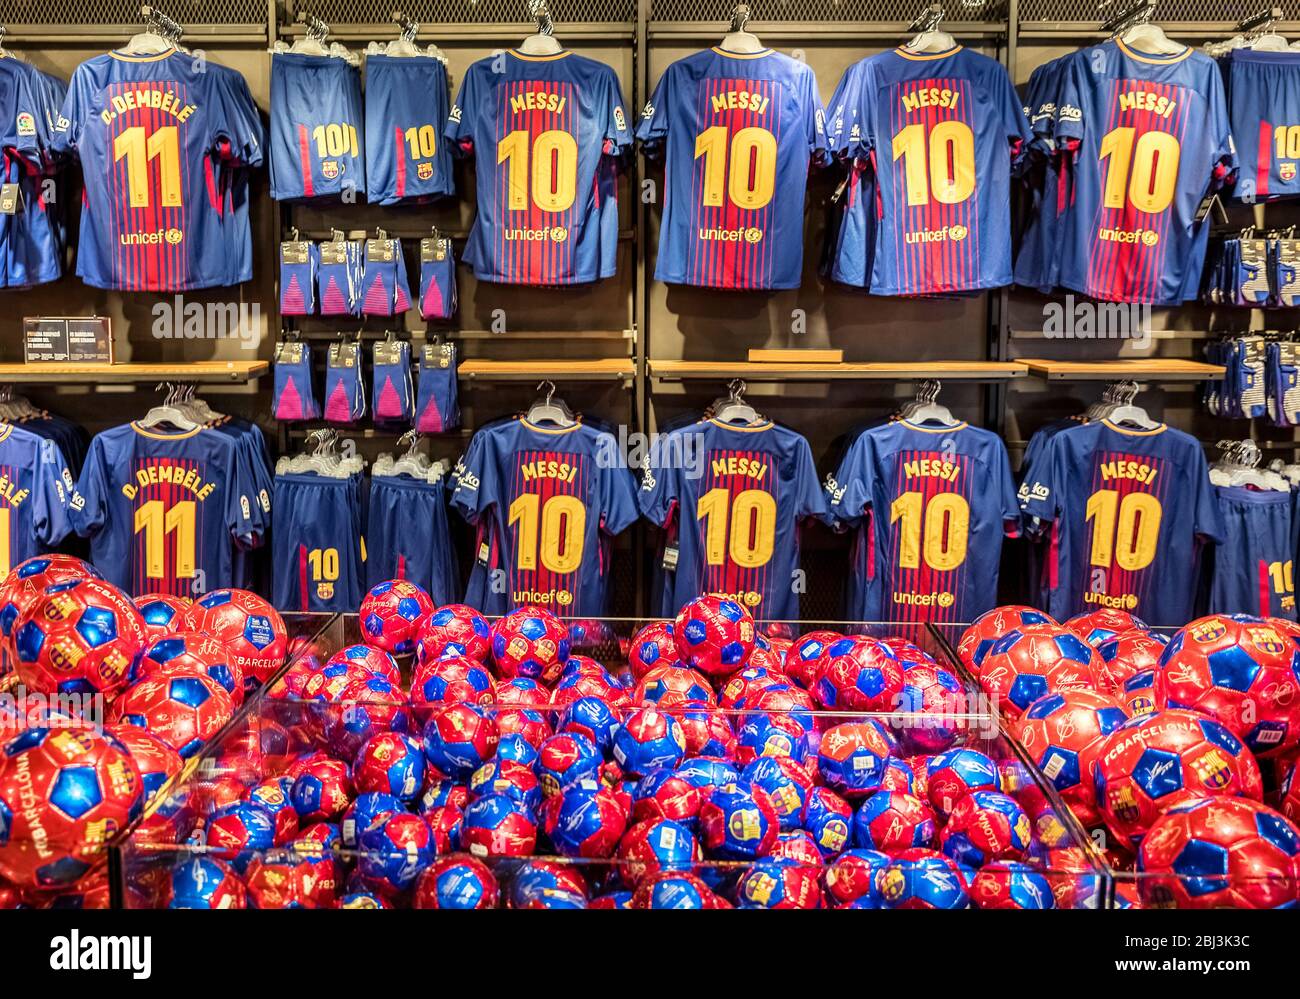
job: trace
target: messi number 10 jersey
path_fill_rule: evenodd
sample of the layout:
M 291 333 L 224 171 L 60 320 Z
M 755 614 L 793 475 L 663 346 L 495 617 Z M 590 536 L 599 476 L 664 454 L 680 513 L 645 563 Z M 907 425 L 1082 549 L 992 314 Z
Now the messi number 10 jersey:
M 618 164 L 632 144 L 620 86 L 611 67 L 564 50 L 554 56 L 532 56 L 510 50 L 481 60 L 469 66 L 444 133 L 461 153 L 474 152 L 478 211 L 463 257 L 480 280 L 531 285 L 559 285 L 590 282 L 612 276 L 616 270 L 618 230 L 616 179 Z
M 820 160 L 826 152 L 825 117 L 813 71 L 806 64 L 770 50 L 745 55 L 712 48 L 669 65 L 643 112 L 637 133 L 649 153 L 664 152 L 666 192 L 655 277 L 663 282 L 733 289 L 778 289 L 799 287 L 801 277 L 805 186 L 811 156 Z

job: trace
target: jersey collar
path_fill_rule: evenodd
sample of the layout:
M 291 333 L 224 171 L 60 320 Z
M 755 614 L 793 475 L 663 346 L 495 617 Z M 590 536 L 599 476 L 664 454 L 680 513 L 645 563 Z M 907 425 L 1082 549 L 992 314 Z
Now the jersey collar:
M 111 58 L 120 61 L 134 63 L 146 63 L 159 61 L 168 58 L 178 51 L 173 47 L 159 53 L 144 55 L 135 55 L 115 50 L 108 53 Z
M 2 423 L 0 426 L 0 442 L 2 442 L 10 436 L 14 428 L 14 425 L 10 423 Z
M 773 53 L 772 48 L 765 48 L 757 52 L 749 53 L 734 52 L 729 50 L 724 49 L 719 46 L 713 46 L 711 51 L 727 58 L 742 60 L 763 58 Z
M 901 46 L 895 49 L 896 54 L 906 59 L 914 61 L 931 61 L 945 59 L 959 52 L 964 47 L 959 44 L 951 48 L 942 52 L 930 53 L 916 53 L 908 51 L 905 47 Z
M 771 428 L 774 424 L 769 420 L 752 426 L 733 424 L 720 421 L 710 416 L 709 422 L 723 429 L 736 432 L 747 433 L 752 433 L 765 431 Z
M 969 424 L 965 421 L 949 426 L 938 426 L 932 427 L 921 424 L 915 423 L 905 419 L 900 419 L 899 422 L 910 429 L 918 432 L 938 434 L 952 433 L 966 428 Z
M 1125 55 L 1139 62 L 1158 65 L 1166 65 L 1178 63 L 1190 57 L 1192 49 L 1189 45 L 1181 53 L 1170 55 L 1163 55 L 1151 53 L 1142 53 L 1130 47 L 1121 39 L 1116 39 L 1116 45 Z
M 133 421 L 130 425 L 133 431 L 139 435 L 151 439 L 168 441 L 188 439 L 195 436 L 205 428 L 201 426 L 189 431 L 161 432 L 141 427 L 138 423 Z
M 532 62 L 540 62 L 555 61 L 561 59 L 566 58 L 572 54 L 572 50 L 564 49 L 557 53 L 545 55 L 537 55 L 527 54 L 517 49 L 509 50 L 511 55 L 522 60 Z
M 1123 427 L 1117 424 L 1113 423 L 1108 419 L 1103 419 L 1101 422 L 1110 429 L 1118 433 L 1131 436 L 1145 437 L 1154 436 L 1162 433 L 1167 429 L 1167 425 L 1162 423 L 1156 427 L 1149 430 L 1142 430 L 1134 428 Z
M 570 427 L 548 427 L 529 422 L 525 417 L 520 416 L 520 423 L 527 429 L 533 432 L 543 434 L 557 436 L 572 433 L 578 430 L 582 426 L 581 417 L 575 418 L 575 423 Z

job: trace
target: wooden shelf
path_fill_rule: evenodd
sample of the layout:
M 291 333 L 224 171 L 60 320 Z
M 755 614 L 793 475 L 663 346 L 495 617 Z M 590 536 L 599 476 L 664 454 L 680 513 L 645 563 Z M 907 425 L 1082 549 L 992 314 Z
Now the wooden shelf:
M 205 384 L 244 383 L 267 373 L 270 367 L 269 362 L 261 360 L 201 361 L 161 363 L 129 362 L 111 364 L 77 363 L 0 363 L 0 384 L 124 384 L 162 382 L 180 382 Z
M 1115 381 L 1124 380 L 1162 382 L 1193 382 L 1221 378 L 1225 371 L 1224 367 L 1193 360 L 1157 358 L 1132 358 L 1099 362 L 1031 359 L 1021 359 L 1033 375 L 1052 381 Z
M 511 360 L 471 359 L 463 361 L 458 367 L 458 375 L 462 380 L 493 382 L 521 381 L 532 382 L 551 380 L 558 385 L 576 382 L 595 382 L 611 380 L 631 380 L 635 375 L 635 362 L 630 358 L 607 358 L 591 360 Z
M 716 362 L 653 360 L 648 362 L 650 376 L 658 381 L 743 379 L 747 381 L 820 381 L 824 380 L 909 381 L 936 379 L 943 381 L 999 381 L 1023 377 L 1029 372 L 1025 362 L 971 361 L 798 363 L 786 364 L 747 362 Z

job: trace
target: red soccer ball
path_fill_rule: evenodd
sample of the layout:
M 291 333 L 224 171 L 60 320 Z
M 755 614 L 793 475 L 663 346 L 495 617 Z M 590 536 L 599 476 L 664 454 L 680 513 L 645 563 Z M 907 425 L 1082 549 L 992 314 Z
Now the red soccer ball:
M 867 637 L 841 639 L 831 644 L 823 654 L 819 675 L 811 691 L 821 706 L 829 710 L 884 712 L 893 710 L 903 686 L 903 671 L 891 648 L 881 641 Z
M 903 674 L 903 685 L 898 695 L 897 709 L 902 712 L 916 713 L 917 717 L 908 718 L 904 726 L 905 742 L 917 750 L 930 753 L 946 750 L 954 744 L 967 723 L 963 717 L 969 710 L 965 688 L 951 672 L 936 665 L 917 663 L 907 668 Z
M 480 860 L 467 854 L 451 854 L 437 859 L 419 875 L 412 893 L 412 907 L 416 909 L 458 908 L 463 909 L 494 909 L 498 907 L 500 895 L 498 881 L 490 868 Z
M 647 625 L 637 632 L 631 640 L 627 658 L 634 678 L 639 681 L 646 672 L 655 667 L 670 664 L 676 661 L 677 655 L 673 623 L 665 621 L 658 621 Z
M 207 594 L 188 607 L 181 630 L 199 632 L 224 641 L 245 677 L 264 685 L 285 661 L 288 645 L 287 633 L 282 617 L 269 602 L 251 591 L 236 589 L 221 589 Z
M 750 612 L 736 601 L 715 595 L 705 595 L 690 602 L 681 609 L 674 622 L 674 635 L 679 659 L 710 676 L 727 676 L 741 669 L 755 647 L 756 627 Z
M 728 710 L 739 710 L 748 706 L 761 690 L 774 686 L 791 686 L 791 678 L 782 673 L 774 673 L 763 667 L 752 668 L 747 667 L 728 678 L 719 691 L 718 707 Z
M 1035 702 L 1012 725 L 1011 732 L 1085 827 L 1093 827 L 1102 821 L 1096 805 L 1096 790 L 1093 780 L 1093 766 L 1104 739 L 1129 718 L 1116 697 L 1091 691 L 1080 690 L 1048 695 Z
M 631 698 L 632 703 L 640 705 L 654 704 L 666 709 L 701 703 L 712 706 L 717 702 L 712 685 L 702 673 L 681 663 L 669 663 L 650 670 L 643 675 L 634 689 Z
M 109 712 L 110 722 L 134 725 L 158 737 L 185 758 L 193 756 L 229 722 L 234 712 L 234 703 L 224 688 L 207 676 L 195 674 L 187 676 L 162 676 L 144 680 L 130 688 L 113 703 Z
M 152 593 L 134 597 L 133 602 L 140 611 L 151 642 L 158 639 L 177 632 L 191 602 L 188 598 L 160 593 Z
M 366 641 L 393 655 L 406 655 L 415 651 L 418 636 L 424 629 L 435 609 L 432 599 L 423 588 L 408 580 L 396 579 L 378 583 L 370 589 L 362 600 L 359 610 L 359 622 Z
M 1155 674 L 1155 698 L 1161 706 L 1197 711 L 1217 719 L 1259 756 L 1278 755 L 1300 743 L 1300 647 L 1276 628 L 1262 619 L 1238 615 L 1214 615 L 1193 621 L 1173 636 Z
M 423 725 L 436 709 L 454 703 L 492 704 L 497 698 L 497 689 L 494 679 L 484 665 L 466 657 L 451 656 L 418 665 L 412 678 L 410 699 L 416 720 Z
M 784 672 L 804 689 L 810 690 L 814 688 L 826 661 L 826 654 L 829 647 L 845 637 L 839 633 L 827 630 L 815 630 L 804 635 L 796 641 L 784 660 Z
M 936 818 L 931 806 L 912 795 L 900 792 L 880 791 L 866 797 L 854 817 L 854 840 L 857 847 L 876 850 L 889 854 L 915 847 L 930 847 L 936 836 Z
M 119 742 L 127 751 L 136 765 L 141 777 L 144 807 L 148 808 L 165 785 L 180 772 L 184 764 L 178 753 L 157 737 L 139 728 L 127 724 L 108 727 L 107 733 Z M 135 843 L 170 844 L 178 842 L 181 823 L 181 799 L 178 794 L 170 801 L 159 802 L 157 808 L 132 833 Z
M 1147 631 L 1148 627 L 1145 623 L 1128 612 L 1117 608 L 1103 608 L 1077 615 L 1064 622 L 1064 627 L 1068 629 L 1095 648 L 1117 635 L 1133 631 Z
M 254 856 L 245 875 L 247 901 L 251 907 L 261 909 L 305 909 L 332 908 L 337 900 L 336 865 L 316 859 L 296 859 L 293 854 L 272 854 Z
M 1000 700 L 1003 712 L 1015 718 L 1034 701 L 1047 694 L 1080 689 L 1098 689 L 1101 661 L 1095 650 L 1076 635 L 1056 625 L 1044 624 L 1010 630 L 988 648 L 979 668 L 978 677 L 983 690 Z
M 1098 646 L 1098 653 L 1102 661 L 1102 670 L 1099 678 L 1105 692 L 1118 693 L 1129 679 L 1138 673 L 1157 669 L 1167 646 L 1168 639 L 1160 635 L 1136 630 L 1117 634 Z
M 237 662 L 224 642 L 203 635 L 182 633 L 156 639 L 147 647 L 131 677 L 133 683 L 143 679 L 166 675 L 203 674 L 214 680 L 228 692 L 236 706 L 243 703 L 245 692 L 244 676 Z
M 1020 605 L 1009 605 L 994 609 L 979 616 L 963 634 L 958 645 L 958 655 L 964 664 L 974 672 L 978 672 L 985 657 L 994 643 L 1010 631 L 1034 625 L 1052 625 L 1056 623 L 1050 616 L 1031 607 Z
M 435 609 L 418 633 L 417 642 L 417 662 L 423 663 L 438 659 L 449 654 L 486 662 L 491 649 L 491 629 L 489 623 L 478 611 L 464 604 L 449 604 Z
M 125 746 L 108 736 L 87 728 L 52 729 L 36 727 L 27 729 L 0 746 L 0 876 L 23 887 L 57 888 L 71 885 L 87 873 L 109 840 L 139 815 L 144 802 L 142 777 Z
M 558 679 L 569 654 L 570 643 L 567 627 L 552 613 L 536 607 L 524 606 L 497 620 L 492 626 L 492 657 L 501 677 L 525 676 L 549 684 Z
M 1164 710 L 1153 714 L 1139 715 L 1113 731 L 1102 744 L 1093 765 L 1098 807 L 1109 829 L 1123 841 L 1136 847 L 1160 814 L 1191 797 L 1244 797 L 1259 801 L 1262 796 L 1262 782 L 1258 765 L 1249 750 L 1222 724 L 1206 716 L 1183 710 Z
M 12 650 L 9 646 L 15 621 L 36 598 L 40 597 L 48 586 L 78 579 L 103 578 L 89 563 L 73 556 L 61 554 L 47 554 L 30 558 L 9 570 L 0 583 L 0 672 L 5 672 L 6 663 L 12 664 Z
M 42 693 L 114 694 L 124 686 L 147 642 L 143 620 L 128 596 L 116 586 L 98 579 L 76 579 L 50 585 L 15 621 L 12 634 L 14 666 L 22 682 L 31 690 Z
M 1155 907 L 1202 908 L 1266 908 L 1293 907 L 1300 899 L 1300 830 L 1286 818 L 1259 802 L 1241 798 L 1194 798 L 1172 808 L 1154 822 L 1138 848 L 1139 893 L 1143 904 Z

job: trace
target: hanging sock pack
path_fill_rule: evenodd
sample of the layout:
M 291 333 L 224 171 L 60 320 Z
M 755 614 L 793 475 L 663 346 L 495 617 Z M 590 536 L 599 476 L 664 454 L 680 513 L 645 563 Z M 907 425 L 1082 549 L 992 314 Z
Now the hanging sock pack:
M 316 282 L 320 259 L 320 250 L 313 242 L 293 240 L 281 243 L 280 260 L 280 311 L 283 316 L 305 316 L 314 314 L 316 310 Z
M 359 316 L 361 312 L 361 295 L 363 246 L 362 242 L 337 240 L 323 243 L 319 245 L 318 286 L 318 297 L 320 305 L 320 314 L 324 316 Z
M 364 384 L 361 375 L 361 348 L 356 342 L 331 345 L 328 359 L 324 415 L 325 420 L 332 424 L 348 426 L 357 423 L 365 413 Z
M 455 273 L 456 263 L 450 238 L 431 237 L 421 240 L 420 294 L 419 299 L 421 317 L 426 320 L 448 319 L 453 317 L 458 306 Z
M 455 429 L 461 424 L 457 393 L 457 354 L 455 345 L 448 343 L 425 344 L 421 351 L 419 365 L 419 389 L 415 429 L 424 433 L 439 433 Z
M 399 240 L 380 237 L 365 242 L 362 306 L 362 314 L 377 316 L 391 316 L 403 313 L 411 308 L 407 274 Z
M 375 344 L 373 351 L 373 380 L 374 418 L 377 423 L 410 425 L 413 413 L 413 391 L 410 364 L 410 345 L 407 341 L 391 340 Z
M 283 341 L 276 344 L 275 353 L 273 413 L 275 419 L 288 422 L 318 419 L 321 414 L 320 407 L 313 390 L 311 349 L 308 343 L 297 341 Z

